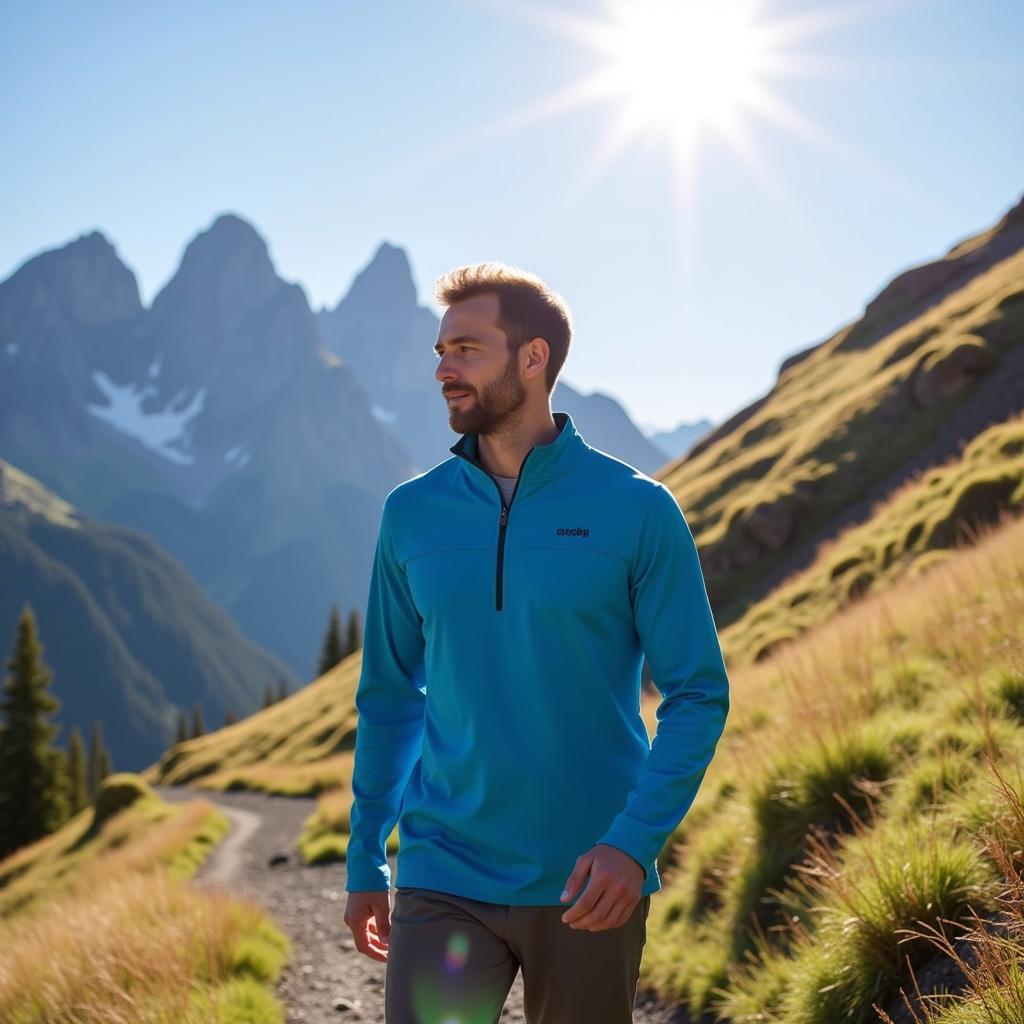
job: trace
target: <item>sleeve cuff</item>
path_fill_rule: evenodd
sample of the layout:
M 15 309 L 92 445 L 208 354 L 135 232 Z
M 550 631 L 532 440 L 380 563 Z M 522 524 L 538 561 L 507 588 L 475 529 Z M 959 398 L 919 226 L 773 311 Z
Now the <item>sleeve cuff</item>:
M 641 840 L 631 834 L 618 823 L 614 823 L 603 837 L 599 839 L 598 843 L 614 847 L 629 855 L 645 870 L 644 881 L 648 880 L 652 874 L 657 851 L 653 854 L 649 852 L 651 844 Z
M 390 891 L 391 885 L 391 872 L 390 865 L 370 866 L 364 869 L 358 869 L 352 870 L 346 861 L 346 874 L 345 891 L 349 892 L 372 891 Z

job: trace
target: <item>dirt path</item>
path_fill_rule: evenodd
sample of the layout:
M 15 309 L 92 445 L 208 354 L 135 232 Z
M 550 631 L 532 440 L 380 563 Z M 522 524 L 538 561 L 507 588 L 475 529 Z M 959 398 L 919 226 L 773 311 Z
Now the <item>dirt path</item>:
M 204 867 L 203 878 L 205 882 L 228 886 L 237 878 L 241 876 L 246 849 L 254 833 L 264 825 L 264 818 L 259 814 L 250 811 L 224 805 L 220 808 L 231 820 L 232 828 L 229 834 L 212 852 L 208 862 Z
M 201 868 L 193 884 L 227 889 L 234 894 L 251 898 L 264 907 L 293 942 L 293 958 L 280 977 L 276 993 L 286 1007 L 286 1024 L 325 1024 L 344 1020 L 370 1024 L 384 1024 L 384 981 L 386 965 L 358 953 L 342 918 L 347 897 L 344 864 L 304 866 L 294 846 L 303 822 L 315 809 L 315 799 L 278 797 L 255 793 L 207 793 L 181 787 L 157 787 L 156 792 L 169 803 L 207 798 L 232 819 L 232 830 Z M 686 1024 L 688 1017 L 678 1009 L 661 1004 L 643 991 L 637 997 L 634 1024 Z M 521 973 L 516 979 L 500 1019 L 502 1024 L 525 1024 Z M 270 859 L 287 858 L 273 866 Z

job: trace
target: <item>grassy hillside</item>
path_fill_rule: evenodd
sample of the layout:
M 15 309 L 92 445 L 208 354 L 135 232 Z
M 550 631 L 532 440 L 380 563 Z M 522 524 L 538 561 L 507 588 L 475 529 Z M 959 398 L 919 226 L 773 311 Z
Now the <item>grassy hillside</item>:
M 171 806 L 161 800 L 136 776 L 121 772 L 105 779 L 93 808 L 87 808 L 54 833 L 0 861 L 0 1019 L 11 1024 L 109 1024 L 113 1021 L 159 1024 L 172 1020 L 184 1024 L 282 1024 L 282 1008 L 267 986 L 275 980 L 289 953 L 289 942 L 257 905 L 230 897 L 223 891 L 202 892 L 185 884 L 229 827 L 227 819 L 206 800 Z
M 774 388 L 660 471 L 659 476 L 674 492 L 697 540 L 718 625 L 732 624 L 783 578 L 810 560 L 815 545 L 834 534 L 843 515 L 867 519 L 865 502 L 884 495 L 917 467 L 929 467 L 956 452 L 956 443 L 1021 410 L 1024 389 L 1024 203 L 991 230 L 956 247 L 945 259 L 901 275 L 868 305 L 865 314 L 817 346 L 785 361 Z
M 362 657 L 357 653 L 296 693 L 232 725 L 174 746 L 141 774 L 148 782 L 172 785 L 190 784 L 209 790 L 252 789 L 289 795 L 315 794 L 343 784 L 351 775 L 357 717 L 354 702 Z
M 75 891 L 90 889 L 95 875 L 107 875 L 115 865 L 117 871 L 129 873 L 159 865 L 174 879 L 190 878 L 214 845 L 221 840 L 229 829 L 229 820 L 209 802 L 198 799 L 180 807 L 162 801 L 138 776 L 118 772 L 103 781 L 94 806 L 88 806 L 54 832 L 0 860 L 0 920 L 43 905 L 49 901 Z
M 812 564 L 792 576 L 719 633 L 732 668 L 761 658 L 779 644 L 832 617 L 837 611 L 869 590 L 882 590 L 902 578 L 950 556 L 953 542 L 969 538 L 978 525 L 995 521 L 1001 513 L 1024 512 L 1024 412 L 977 435 L 958 455 L 950 457 L 944 464 L 917 475 L 873 507 L 868 521 L 851 527 L 819 549 Z
M 966 919 L 968 905 L 990 914 L 1005 880 L 983 834 L 1024 869 L 1024 818 L 1000 790 L 989 759 L 1019 798 L 1024 790 L 1024 521 L 1018 519 L 918 574 L 853 604 L 760 663 L 733 672 L 733 709 L 718 753 L 666 859 L 664 891 L 652 907 L 643 971 L 647 980 L 697 1013 L 716 1009 L 724 1020 L 824 1024 L 876 1020 L 870 1004 L 891 1005 L 899 985 L 910 985 L 908 968 L 925 968 L 937 953 L 926 941 L 903 942 L 903 930 Z

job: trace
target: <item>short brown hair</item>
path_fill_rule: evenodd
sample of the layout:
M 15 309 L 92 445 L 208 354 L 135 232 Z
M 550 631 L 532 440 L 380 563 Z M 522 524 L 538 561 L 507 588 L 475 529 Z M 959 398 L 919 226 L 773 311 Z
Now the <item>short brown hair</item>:
M 497 326 L 505 332 L 510 353 L 514 355 L 523 344 L 535 337 L 542 337 L 547 341 L 550 353 L 545 375 L 546 389 L 551 393 L 568 353 L 572 336 L 572 320 L 565 298 L 550 289 L 537 275 L 499 261 L 489 261 L 457 267 L 437 279 L 435 292 L 438 303 L 445 307 L 482 293 L 496 293 L 499 303 Z

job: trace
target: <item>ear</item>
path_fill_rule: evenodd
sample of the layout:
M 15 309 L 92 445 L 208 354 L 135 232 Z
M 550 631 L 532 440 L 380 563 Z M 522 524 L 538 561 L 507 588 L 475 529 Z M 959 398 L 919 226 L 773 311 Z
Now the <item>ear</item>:
M 542 337 L 538 336 L 530 340 L 524 347 L 527 353 L 524 371 L 527 377 L 531 377 L 543 374 L 549 358 L 550 350 L 547 341 Z

